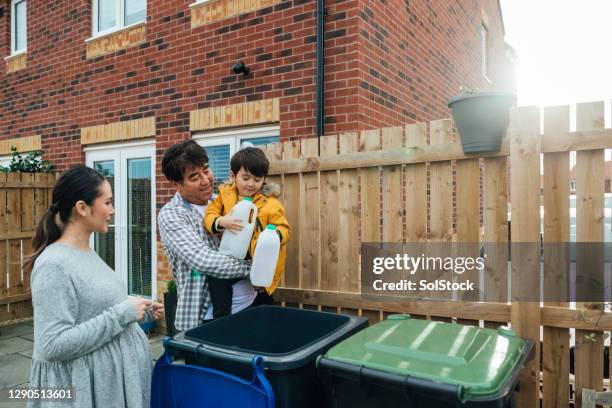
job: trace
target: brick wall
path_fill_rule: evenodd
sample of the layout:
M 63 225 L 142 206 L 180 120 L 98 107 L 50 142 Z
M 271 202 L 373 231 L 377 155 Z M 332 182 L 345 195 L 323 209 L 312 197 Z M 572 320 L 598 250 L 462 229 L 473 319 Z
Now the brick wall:
M 361 0 L 359 6 L 359 47 L 360 53 L 359 80 L 359 130 L 450 117 L 446 101 L 459 92 L 460 86 L 483 89 L 511 89 L 513 85 L 508 81 L 502 68 L 506 65 L 502 26 L 497 2 L 492 0 L 470 1 L 459 1 Z M 484 21 L 489 29 L 490 83 L 483 77 L 481 67 L 481 47 L 479 31 Z
M 26 68 L 7 74 L 4 60 L 0 61 L 0 119 L 1 139 L 41 134 L 46 157 L 62 168 L 85 160 L 78 140 L 81 128 L 144 117 L 155 117 L 158 149 L 162 150 L 176 141 L 190 136 L 188 126 L 189 112 L 197 109 L 280 97 L 281 138 L 314 137 L 316 104 L 315 85 L 315 1 L 296 0 L 283 2 L 193 28 L 190 10 L 191 0 L 149 0 L 145 39 L 133 46 L 88 59 L 86 39 L 91 36 L 91 3 L 28 1 L 29 41 Z M 326 33 L 326 88 L 325 133 L 332 133 L 449 117 L 445 101 L 458 91 L 459 86 L 486 87 L 480 72 L 480 49 L 478 29 L 485 15 L 491 35 L 491 54 L 503 62 L 503 42 L 497 2 L 491 0 L 465 1 L 350 0 L 334 2 L 327 0 Z M 10 0 L 1 0 L 0 57 L 9 54 Z M 232 74 L 230 68 L 237 60 L 244 60 L 254 72 L 246 77 Z M 498 68 L 493 65 L 491 78 L 495 87 L 505 87 Z

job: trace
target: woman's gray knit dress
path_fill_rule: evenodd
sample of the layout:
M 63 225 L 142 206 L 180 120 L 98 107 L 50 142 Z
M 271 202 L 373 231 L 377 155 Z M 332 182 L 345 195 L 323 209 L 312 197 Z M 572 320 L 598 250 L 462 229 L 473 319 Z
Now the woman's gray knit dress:
M 32 299 L 34 308 L 34 350 L 29 388 L 73 388 L 75 400 L 67 407 L 123 407 L 136 408 L 149 406 L 152 363 L 149 345 L 146 337 L 136 321 L 136 313 L 132 302 L 127 296 L 125 286 L 121 279 L 93 250 L 83 251 L 56 242 L 46 248 L 36 261 L 31 276 Z M 30 401 L 27 407 L 42 407 L 47 405 L 40 401 Z M 59 407 L 65 404 L 50 403 L 49 407 Z

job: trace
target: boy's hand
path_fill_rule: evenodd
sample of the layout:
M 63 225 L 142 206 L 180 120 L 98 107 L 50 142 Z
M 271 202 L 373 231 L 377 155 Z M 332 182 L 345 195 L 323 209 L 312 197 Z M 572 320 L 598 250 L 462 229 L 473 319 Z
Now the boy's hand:
M 219 219 L 218 225 L 225 229 L 229 230 L 235 233 L 239 232 L 240 231 L 244 228 L 242 221 L 242 220 L 229 216 L 221 216 Z

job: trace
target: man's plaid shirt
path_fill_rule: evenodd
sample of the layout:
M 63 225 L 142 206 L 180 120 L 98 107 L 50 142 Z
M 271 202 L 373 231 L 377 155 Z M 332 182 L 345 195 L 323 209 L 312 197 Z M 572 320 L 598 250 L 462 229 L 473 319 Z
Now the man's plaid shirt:
M 207 310 L 211 303 L 206 276 L 225 279 L 244 277 L 248 275 L 250 267 L 246 262 L 217 252 L 218 248 L 218 243 L 215 237 L 204 230 L 203 225 L 203 218 L 199 211 L 192 206 L 177 192 L 170 202 L 163 206 L 158 215 L 158 222 L 161 241 L 166 255 L 169 260 L 177 286 L 178 296 L 175 325 L 178 330 L 183 331 L 198 325 L 202 323 Z

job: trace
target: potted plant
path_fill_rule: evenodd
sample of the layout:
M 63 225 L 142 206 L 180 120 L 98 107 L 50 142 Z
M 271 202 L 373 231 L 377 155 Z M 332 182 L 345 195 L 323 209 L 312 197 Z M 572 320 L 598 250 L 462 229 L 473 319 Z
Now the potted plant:
M 175 335 L 175 325 L 174 327 L 176 311 L 177 303 L 177 297 L 176 284 L 174 280 L 170 280 L 167 284 L 167 290 L 164 294 L 164 299 L 165 319 L 166 325 L 167 335 L 171 337 Z
M 451 109 L 453 118 L 460 135 L 463 151 L 467 153 L 498 151 L 508 123 L 510 109 L 515 104 L 516 96 L 513 92 L 497 91 L 480 91 L 464 87 L 463 93 L 452 98 L 448 101 L 448 105 Z

